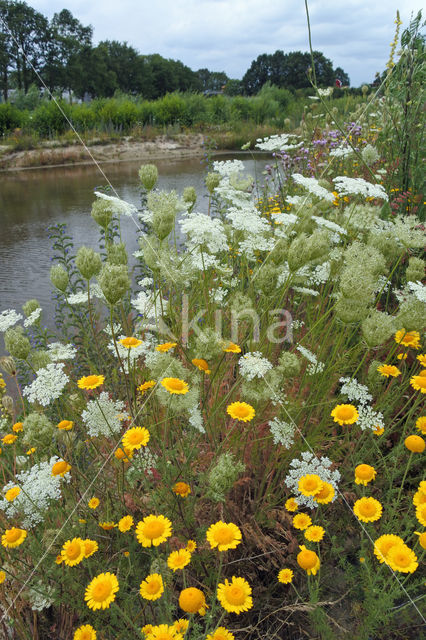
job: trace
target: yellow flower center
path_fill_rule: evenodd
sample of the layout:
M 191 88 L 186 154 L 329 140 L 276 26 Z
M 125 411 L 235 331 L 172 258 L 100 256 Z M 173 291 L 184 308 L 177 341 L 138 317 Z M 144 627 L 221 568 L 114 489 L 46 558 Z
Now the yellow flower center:
M 244 603 L 246 596 L 244 589 L 240 586 L 236 585 L 231 585 L 226 590 L 226 599 L 230 604 L 238 606 Z
M 376 513 L 376 508 L 375 504 L 369 501 L 365 501 L 365 502 L 360 503 L 359 508 L 360 513 L 364 516 L 370 516 Z
M 147 582 L 146 589 L 146 591 L 150 594 L 155 594 L 160 590 L 161 586 L 160 581 L 157 579 L 151 579 L 151 580 Z
M 58 475 L 67 471 L 68 463 L 64 461 L 60 461 L 56 463 L 55 463 L 52 468 L 52 474 L 54 475 Z
M 317 559 L 315 552 L 308 550 L 303 550 L 298 554 L 297 559 L 299 564 L 304 570 L 311 569 L 316 565 Z
M 405 567 L 409 566 L 410 562 L 410 557 L 409 555 L 404 548 L 400 548 L 395 551 L 394 551 L 392 555 L 392 559 L 396 565 L 400 566 L 401 567 Z
M 111 584 L 108 580 L 104 580 L 99 582 L 92 588 L 92 597 L 95 601 L 100 602 L 104 601 L 111 593 Z
M 142 442 L 143 440 L 143 434 L 137 431 L 133 431 L 129 433 L 128 432 L 127 437 L 128 441 L 132 444 L 138 444 Z
M 164 524 L 158 520 L 153 521 L 149 522 L 144 525 L 144 534 L 146 538 L 153 539 L 161 536 L 164 532 Z
M 372 476 L 372 467 L 368 465 L 364 464 L 362 464 L 356 467 L 356 474 L 359 478 L 364 479 L 366 480 L 371 478 Z
M 84 382 L 86 386 L 96 385 L 97 384 L 99 380 L 99 376 L 95 375 L 90 375 L 86 377 L 85 378 Z
M 21 531 L 17 528 L 13 528 L 7 531 L 6 532 L 6 539 L 8 543 L 13 543 L 17 541 L 20 537 L 21 535 Z
M 169 379 L 168 384 L 169 387 L 174 390 L 181 390 L 185 387 L 185 383 L 178 379 Z
M 79 542 L 75 541 L 70 543 L 65 552 L 67 558 L 71 560 L 75 560 L 81 553 L 81 546 Z
M 351 407 L 343 406 L 337 411 L 337 416 L 341 419 L 345 420 L 350 419 L 353 415 L 353 411 Z
M 219 544 L 228 544 L 234 540 L 234 534 L 231 528 L 224 526 L 216 529 L 214 535 L 215 541 Z

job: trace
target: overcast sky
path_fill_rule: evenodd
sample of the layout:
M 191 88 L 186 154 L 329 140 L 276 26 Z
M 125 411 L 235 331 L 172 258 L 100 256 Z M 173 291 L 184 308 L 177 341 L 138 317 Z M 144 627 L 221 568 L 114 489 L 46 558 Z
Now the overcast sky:
M 94 30 L 94 43 L 104 39 L 124 41 L 136 48 L 142 54 L 158 53 L 167 58 L 179 59 L 194 70 L 205 67 L 213 71 L 225 71 L 231 78 L 241 78 L 257 56 L 263 53 L 272 53 L 278 49 L 285 51 L 308 51 L 308 38 L 304 0 L 54 0 L 26 0 L 29 4 L 50 18 L 65 7 L 85 25 L 91 24 Z M 309 0 L 313 48 L 322 52 L 332 60 L 334 67 L 340 66 L 349 74 L 352 86 L 372 81 L 376 71 L 382 71 L 388 59 L 390 44 L 394 36 L 396 9 L 400 9 L 403 28 L 408 25 L 411 13 L 416 13 L 423 6 L 419 0 Z

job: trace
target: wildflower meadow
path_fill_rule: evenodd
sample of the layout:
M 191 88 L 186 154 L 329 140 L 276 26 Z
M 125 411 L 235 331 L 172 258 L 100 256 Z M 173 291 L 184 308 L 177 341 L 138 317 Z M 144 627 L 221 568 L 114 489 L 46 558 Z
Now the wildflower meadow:
M 140 166 L 140 208 L 126 203 L 111 188 L 96 191 L 87 223 L 99 229 L 99 247 L 74 247 L 64 224 L 51 230 L 54 262 L 49 275 L 56 300 L 55 332 L 47 327 L 36 298 L 0 312 L 0 327 L 8 355 L 1 358 L 0 637 L 13 639 L 102 640 L 234 640 L 287 638 L 356 639 L 420 638 L 425 621 L 424 562 L 426 545 L 425 410 L 426 377 L 423 195 L 421 191 L 419 120 L 425 59 L 420 15 L 402 33 L 398 59 L 394 50 L 381 86 L 366 89 L 356 110 L 339 117 L 329 108 L 329 90 L 313 88 L 315 110 L 308 110 L 294 131 L 249 142 L 247 147 L 272 154 L 257 180 L 246 174 L 241 160 L 209 161 L 205 178 L 207 207 L 200 213 L 199 196 L 189 184 L 182 193 L 159 191 L 157 167 Z M 129 257 L 121 237 L 122 218 L 132 218 L 140 249 Z M 401 84 L 400 73 L 413 84 Z

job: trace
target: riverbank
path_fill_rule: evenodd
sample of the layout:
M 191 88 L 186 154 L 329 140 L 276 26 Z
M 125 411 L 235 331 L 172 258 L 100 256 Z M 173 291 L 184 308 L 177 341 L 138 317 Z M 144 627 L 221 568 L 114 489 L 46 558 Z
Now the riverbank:
M 202 156 L 205 151 L 204 144 L 204 136 L 200 134 L 177 134 L 172 137 L 160 135 L 150 140 L 140 140 L 127 136 L 117 141 L 109 142 L 103 142 L 95 139 L 88 142 L 86 146 L 78 142 L 64 146 L 55 146 L 51 142 L 47 142 L 34 149 L 24 150 L 13 150 L 6 146 L 0 147 L 0 171 L 12 171 L 61 166 L 91 164 L 95 161 L 101 163 L 139 160 L 141 162 L 148 162 L 167 159 L 181 159 Z

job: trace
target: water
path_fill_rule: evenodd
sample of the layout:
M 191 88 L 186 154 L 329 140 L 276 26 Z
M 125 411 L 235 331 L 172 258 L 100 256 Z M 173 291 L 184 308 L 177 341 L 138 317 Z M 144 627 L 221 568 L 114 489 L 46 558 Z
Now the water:
M 105 184 L 105 180 L 95 166 L 87 165 L 5 173 L 0 174 L 0 312 L 9 308 L 21 311 L 22 303 L 34 297 L 38 299 L 43 309 L 43 321 L 52 327 L 54 304 L 51 297 L 52 287 L 48 276 L 53 256 L 47 226 L 62 223 L 67 223 L 67 232 L 73 239 L 76 249 L 83 244 L 97 249 L 99 229 L 90 216 L 91 206 L 94 199 L 93 191 Z M 156 162 L 160 175 L 158 187 L 167 190 L 175 189 L 180 194 L 186 186 L 194 186 L 198 195 L 196 211 L 207 211 L 208 202 L 204 179 L 204 167 L 198 159 Z M 104 164 L 103 169 L 121 198 L 140 207 L 140 197 L 138 175 L 140 161 Z M 121 231 L 129 254 L 137 249 L 137 228 L 133 219 L 123 218 Z M 262 170 L 266 161 L 264 157 L 258 161 L 244 160 L 247 172 L 254 176 Z M 219 159 L 227 159 L 226 155 Z

